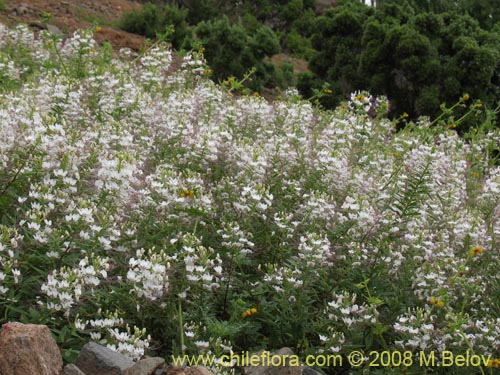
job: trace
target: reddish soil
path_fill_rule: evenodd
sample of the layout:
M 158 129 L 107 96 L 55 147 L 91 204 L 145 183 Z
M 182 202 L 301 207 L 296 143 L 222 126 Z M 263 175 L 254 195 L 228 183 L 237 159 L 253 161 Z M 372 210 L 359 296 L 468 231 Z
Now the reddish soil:
M 301 59 L 297 58 L 284 54 L 278 54 L 271 56 L 268 60 L 277 66 L 280 66 L 284 64 L 284 63 L 288 63 L 293 65 L 295 74 L 296 73 L 300 73 L 305 72 L 308 70 L 308 64 L 306 60 Z
M 12 25 L 22 22 L 38 28 L 44 27 L 41 21 L 41 15 L 45 13 L 51 13 L 49 24 L 57 27 L 64 33 L 69 34 L 78 29 L 83 29 L 98 26 L 102 29 L 94 35 L 97 41 L 108 41 L 117 48 L 126 47 L 139 51 L 145 42 L 143 37 L 123 31 L 114 26 L 124 13 L 140 6 L 137 2 L 125 0 L 67 0 L 63 1 L 55 0 L 5 0 L 5 9 L 0 14 L 0 22 Z

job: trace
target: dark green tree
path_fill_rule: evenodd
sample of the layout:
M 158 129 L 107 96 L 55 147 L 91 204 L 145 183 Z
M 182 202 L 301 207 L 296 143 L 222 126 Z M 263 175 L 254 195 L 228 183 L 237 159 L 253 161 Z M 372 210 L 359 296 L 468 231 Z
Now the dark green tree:
M 217 80 L 223 80 L 231 76 L 241 79 L 251 68 L 256 67 L 261 74 L 260 83 L 265 84 L 265 77 L 269 71 L 269 67 L 264 68 L 262 60 L 264 57 L 273 55 L 280 51 L 279 43 L 278 39 L 272 30 L 268 27 L 262 26 L 250 35 L 241 24 L 231 24 L 227 16 L 218 20 L 202 22 L 196 27 L 195 32 L 198 39 L 205 48 L 205 56 L 209 65 L 213 70 L 213 77 Z
M 480 99 L 492 108 L 500 98 L 499 86 L 500 58 L 500 33 L 481 29 L 479 21 L 468 15 L 454 11 L 439 13 L 426 1 L 412 1 L 398 5 L 388 0 L 376 8 L 365 9 L 365 5 L 343 3 L 319 18 L 312 40 L 317 53 L 310 61 L 310 69 L 320 80 L 328 82 L 334 91 L 334 98 L 322 104 L 334 105 L 354 90 L 365 89 L 375 94 L 386 94 L 392 103 L 393 115 L 400 115 L 406 112 L 413 116 L 438 114 L 441 103 L 454 104 L 465 92 L 475 99 Z M 308 82 L 318 82 L 308 76 Z
M 186 20 L 188 12 L 186 8 L 180 8 L 174 5 L 155 5 L 151 3 L 145 3 L 140 10 L 135 10 L 125 14 L 121 22 L 121 28 L 129 32 L 143 35 L 149 38 L 154 38 L 160 33 L 164 33 L 168 26 L 173 26 L 174 32 L 170 36 L 170 40 L 175 49 L 179 49 L 182 45 L 185 39 L 190 33 L 190 28 Z
M 347 2 L 342 6 L 338 6 L 326 12 L 324 16 L 318 17 L 316 31 L 312 37 L 312 46 L 318 51 L 310 60 L 310 68 L 319 78 L 330 83 L 334 95 L 324 99 L 329 106 L 335 105 L 352 92 L 365 87 L 365 78 L 358 73 L 362 50 L 363 25 L 374 9 L 357 2 Z

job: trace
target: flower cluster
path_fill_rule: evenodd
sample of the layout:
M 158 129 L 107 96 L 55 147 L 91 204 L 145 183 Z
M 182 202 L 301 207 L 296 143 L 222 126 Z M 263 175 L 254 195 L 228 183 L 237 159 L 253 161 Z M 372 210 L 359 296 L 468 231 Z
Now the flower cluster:
M 483 127 L 463 138 L 445 126 L 432 126 L 426 118 L 399 131 L 383 116 L 388 101 L 359 92 L 334 111 L 323 111 L 306 102 L 292 88 L 274 103 L 257 96 L 234 95 L 207 79 L 207 67 L 199 51 L 175 58 L 167 45 L 156 42 L 139 55 L 123 50 L 116 57 L 96 44 L 89 30 L 64 39 L 42 32 L 35 35 L 22 25 L 10 30 L 0 24 L 0 293 L 6 302 L 0 305 L 1 316 L 15 319 L 17 310 L 7 305 L 36 306 L 60 330 L 72 319 L 93 337 L 137 358 L 149 345 L 144 328 L 166 353 L 180 349 L 171 343 L 184 337 L 187 351 L 219 353 L 233 341 L 236 350 L 294 345 L 318 352 L 346 352 L 349 348 L 427 350 L 466 350 L 471 345 L 477 353 L 499 354 L 498 310 L 500 221 L 500 170 L 491 151 L 500 147 L 500 130 Z M 242 312 L 258 306 L 256 319 L 242 319 Z M 114 311 L 113 316 L 95 315 L 98 309 Z
M 64 266 L 48 275 L 46 282 L 42 284 L 41 290 L 48 298 L 46 305 L 48 309 L 58 311 L 64 311 L 68 314 L 71 307 L 77 303 L 85 292 L 93 293 L 94 288 L 100 285 L 101 279 L 106 279 L 109 266 L 109 259 L 98 257 L 90 258 L 86 257 L 80 260 L 77 268 L 72 268 Z
M 103 315 L 100 309 L 96 315 L 99 316 L 104 315 L 104 318 L 99 318 L 88 320 L 85 322 L 78 318 L 75 319 L 74 325 L 77 330 L 84 333 L 90 334 L 91 339 L 104 345 L 113 350 L 129 356 L 135 360 L 140 359 L 148 348 L 151 337 L 146 335 L 146 330 L 134 326 L 133 331 L 128 324 L 126 324 L 116 311 L 111 313 L 106 311 Z
M 171 264 L 167 261 L 167 257 L 163 251 L 157 252 L 152 250 L 147 253 L 143 248 L 136 251 L 136 258 L 129 258 L 129 269 L 127 273 L 127 280 L 132 284 L 134 293 L 140 298 L 144 297 L 149 300 L 154 301 L 163 297 L 168 290 L 169 284 L 169 279 L 168 272 Z

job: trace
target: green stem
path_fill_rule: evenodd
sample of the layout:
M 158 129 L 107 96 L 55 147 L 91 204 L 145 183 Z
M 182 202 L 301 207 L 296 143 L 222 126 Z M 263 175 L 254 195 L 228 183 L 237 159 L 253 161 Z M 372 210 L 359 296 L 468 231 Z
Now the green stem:
M 460 330 L 460 331 L 462 334 L 463 338 L 473 355 L 475 355 L 475 352 L 471 344 L 463 331 L 464 330 Z M 482 367 L 483 366 L 478 366 L 479 369 L 482 375 L 486 375 Z
M 181 352 L 183 356 L 185 355 L 184 346 L 185 348 L 184 340 L 183 323 L 182 312 L 181 299 L 179 299 L 178 302 L 178 310 L 179 322 L 180 342 L 181 348 Z

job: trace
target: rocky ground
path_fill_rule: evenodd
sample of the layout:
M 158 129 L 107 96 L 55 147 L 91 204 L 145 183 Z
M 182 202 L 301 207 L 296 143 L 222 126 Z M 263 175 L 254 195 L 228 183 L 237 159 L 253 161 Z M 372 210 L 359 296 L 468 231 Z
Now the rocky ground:
M 107 0 L 103 1 L 89 0 L 4 0 L 5 8 L 0 14 L 0 22 L 13 26 L 20 22 L 29 24 L 34 28 L 45 28 L 41 21 L 42 15 L 50 13 L 49 25 L 55 27 L 63 33 L 69 34 L 75 30 L 99 25 L 101 29 L 96 35 L 97 41 L 110 41 L 116 48 L 127 47 L 139 51 L 144 42 L 144 38 L 140 36 L 123 31 L 116 27 L 118 21 L 124 13 L 140 6 L 140 4 L 133 1 L 123 0 Z
M 174 366 L 161 357 L 146 357 L 136 362 L 132 361 L 129 357 L 115 352 L 94 342 L 87 343 L 81 350 L 75 364 L 67 364 L 63 366 L 61 354 L 47 326 L 43 325 L 23 324 L 14 322 L 4 324 L 0 332 L 0 374 L 5 375 L 215 375 L 208 368 L 201 366 Z M 236 368 L 243 375 L 322 375 L 308 366 L 290 366 L 284 361 L 282 365 L 276 367 L 258 366 Z M 288 348 L 282 348 L 277 352 L 270 355 L 289 359 L 293 352 Z

